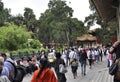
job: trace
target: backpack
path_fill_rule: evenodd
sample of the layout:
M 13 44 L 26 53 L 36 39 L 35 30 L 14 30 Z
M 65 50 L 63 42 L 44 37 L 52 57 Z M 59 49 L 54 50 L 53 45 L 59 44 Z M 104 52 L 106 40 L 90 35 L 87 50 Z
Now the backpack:
M 62 74 L 67 73 L 67 68 L 62 64 L 60 64 L 59 67 L 59 73 L 64 73 Z
M 102 50 L 100 49 L 98 49 L 99 55 L 102 56 Z
M 117 59 L 118 63 L 117 64 L 117 69 L 115 75 L 115 77 L 113 78 L 115 78 L 119 80 L 120 80 L 120 59 Z
M 71 65 L 71 66 L 76 67 L 78 67 L 78 62 L 77 61 L 73 61 Z
M 93 58 L 91 50 L 90 53 L 89 58 L 92 59 Z
M 104 53 L 105 57 L 107 54 L 107 50 L 105 50 Z
M 9 61 L 6 61 L 12 64 L 15 70 L 14 69 L 15 75 L 15 77 L 14 77 L 12 82 L 22 82 L 23 79 L 26 73 L 25 68 L 25 67 L 21 65 L 17 66 L 13 63 Z

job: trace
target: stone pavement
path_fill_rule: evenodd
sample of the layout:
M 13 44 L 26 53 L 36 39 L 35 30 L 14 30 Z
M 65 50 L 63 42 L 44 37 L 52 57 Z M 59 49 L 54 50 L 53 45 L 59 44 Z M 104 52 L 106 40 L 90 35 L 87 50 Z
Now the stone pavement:
M 68 67 L 68 72 L 66 74 L 67 82 L 113 82 L 113 77 L 108 74 L 108 68 L 106 67 L 107 65 L 107 61 L 105 57 L 104 56 L 103 62 L 94 63 L 91 70 L 90 68 L 89 70 L 89 66 L 87 65 L 86 75 L 84 76 L 81 75 L 81 69 L 79 65 L 79 67 L 77 73 L 78 71 L 77 77 L 78 78 L 74 79 L 71 71 L 71 67 Z M 24 77 L 26 78 L 23 79 L 23 82 L 30 82 L 32 75 L 28 75 Z

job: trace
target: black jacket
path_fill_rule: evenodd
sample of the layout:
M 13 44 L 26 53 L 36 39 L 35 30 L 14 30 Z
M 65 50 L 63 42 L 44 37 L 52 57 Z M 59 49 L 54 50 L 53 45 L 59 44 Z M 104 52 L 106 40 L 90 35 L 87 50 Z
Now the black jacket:
M 80 57 L 79 59 L 81 63 L 81 61 L 86 61 L 87 57 L 87 55 L 86 51 L 82 50 L 80 54 L 79 53 Z

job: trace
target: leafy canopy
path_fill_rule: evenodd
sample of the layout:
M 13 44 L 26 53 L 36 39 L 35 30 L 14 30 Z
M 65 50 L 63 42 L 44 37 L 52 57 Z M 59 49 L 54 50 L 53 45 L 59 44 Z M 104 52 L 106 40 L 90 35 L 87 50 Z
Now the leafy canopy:
M 10 23 L 6 26 L 4 26 L 0 28 L 0 40 L 1 46 L 0 44 L 0 49 L 15 50 L 22 48 L 23 48 L 24 44 L 28 41 L 29 37 L 30 39 L 31 37 L 32 32 L 27 32 L 24 26 L 17 26 L 12 23 L 10 25 Z

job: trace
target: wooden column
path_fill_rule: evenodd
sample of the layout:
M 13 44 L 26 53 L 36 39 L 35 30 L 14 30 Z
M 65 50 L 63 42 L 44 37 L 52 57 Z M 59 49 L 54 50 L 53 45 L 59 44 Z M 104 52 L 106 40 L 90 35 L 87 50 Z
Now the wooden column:
M 117 31 L 117 37 L 119 42 L 120 40 L 120 0 L 119 1 L 119 6 L 117 11 L 118 21 L 119 25 Z

